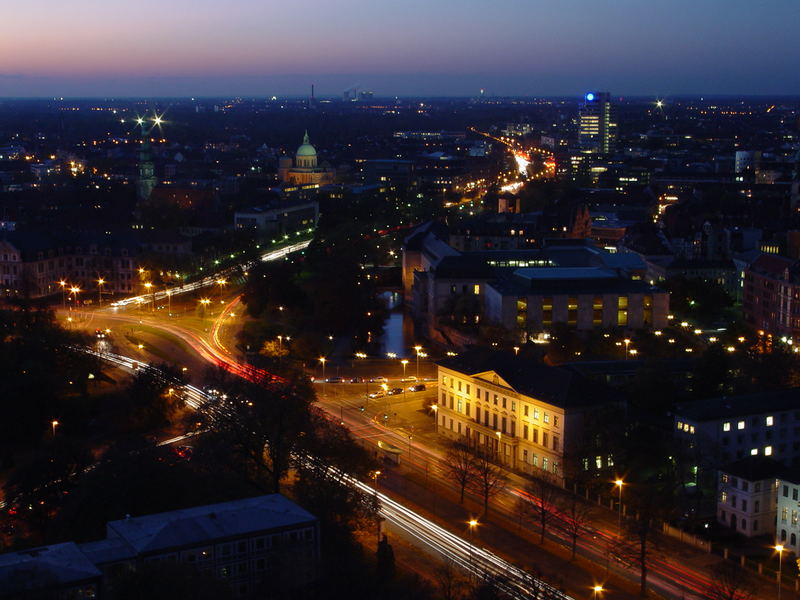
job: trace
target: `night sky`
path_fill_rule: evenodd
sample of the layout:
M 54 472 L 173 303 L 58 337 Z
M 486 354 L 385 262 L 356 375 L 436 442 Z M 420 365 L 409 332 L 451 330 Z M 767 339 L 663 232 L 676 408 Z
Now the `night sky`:
M 485 0 L 72 0 L 37 0 L 13 4 L 0 22 L 0 96 L 124 96 L 305 95 L 313 82 L 319 95 L 337 96 L 351 86 L 374 90 L 377 95 L 476 95 L 481 87 L 494 95 L 576 95 L 587 89 L 607 89 L 618 95 L 739 94 L 800 94 L 800 0 Z

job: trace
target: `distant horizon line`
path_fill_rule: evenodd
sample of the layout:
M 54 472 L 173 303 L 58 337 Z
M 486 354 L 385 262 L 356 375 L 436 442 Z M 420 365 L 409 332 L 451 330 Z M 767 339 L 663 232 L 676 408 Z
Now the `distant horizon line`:
M 276 94 L 256 95 L 232 94 L 234 95 L 208 95 L 140 96 L 132 95 L 110 96 L 99 95 L 55 96 L 0 96 L 0 101 L 15 100 L 44 100 L 57 101 L 94 100 L 116 101 L 125 100 L 230 100 L 234 99 L 278 101 L 283 100 L 309 100 L 310 95 L 291 94 L 283 95 Z M 375 95 L 369 100 L 422 99 L 461 99 L 466 100 L 489 99 L 581 99 L 583 94 L 557 94 L 537 95 L 525 94 L 503 95 L 451 95 L 410 94 L 406 95 Z M 763 94 L 713 93 L 647 94 L 616 94 L 609 92 L 612 98 L 638 99 L 663 98 L 687 99 L 724 98 L 783 98 L 800 99 L 800 93 Z M 335 95 L 314 95 L 315 100 L 335 101 L 347 104 L 360 104 L 364 100 L 354 100 L 346 101 Z M 594 87 L 591 91 L 608 91 Z

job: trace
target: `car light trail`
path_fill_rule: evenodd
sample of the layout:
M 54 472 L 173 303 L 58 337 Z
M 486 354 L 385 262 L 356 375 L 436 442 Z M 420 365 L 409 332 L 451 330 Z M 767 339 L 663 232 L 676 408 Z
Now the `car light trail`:
M 190 292 L 215 285 L 219 277 L 229 277 L 235 275 L 238 269 L 248 270 L 259 261 L 254 261 L 227 268 L 193 282 L 159 291 L 130 297 L 109 304 L 114 309 L 123 308 L 132 304 L 142 304 L 154 301 L 164 300 L 168 295 L 173 296 Z M 285 257 L 290 254 L 306 249 L 310 243 L 310 239 L 265 253 L 258 259 L 262 262 L 274 261 Z

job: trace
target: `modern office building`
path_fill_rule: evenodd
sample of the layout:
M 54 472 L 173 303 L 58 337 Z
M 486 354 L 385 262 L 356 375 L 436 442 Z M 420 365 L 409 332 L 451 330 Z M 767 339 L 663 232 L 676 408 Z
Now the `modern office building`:
M 579 146 L 582 151 L 587 153 L 608 154 L 614 151 L 617 132 L 617 127 L 614 117 L 610 95 L 608 92 L 587 92 L 584 97 L 583 101 L 579 108 L 578 123 Z

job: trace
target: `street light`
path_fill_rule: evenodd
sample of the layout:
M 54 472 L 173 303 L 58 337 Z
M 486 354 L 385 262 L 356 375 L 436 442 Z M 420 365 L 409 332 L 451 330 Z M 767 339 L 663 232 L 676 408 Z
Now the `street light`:
M 325 382 L 326 384 L 325 370 L 326 358 L 324 357 L 320 357 L 319 360 L 322 365 L 323 383 L 323 396 L 325 396 Z
M 418 345 L 414 347 L 414 348 L 416 352 L 416 375 L 418 379 L 419 377 L 419 365 L 420 351 L 422 350 L 422 346 Z
M 153 285 L 151 282 L 146 282 L 142 285 L 148 290 L 146 291 L 151 292 Z M 153 290 L 152 295 L 152 311 L 156 310 L 155 309 L 155 294 Z
M 55 438 L 56 432 L 56 427 L 60 424 L 59 421 L 55 420 L 51 421 L 51 422 L 53 438 Z
M 228 283 L 227 282 L 224 278 L 219 278 L 221 279 L 217 279 L 215 283 L 220 286 L 220 298 L 222 298 L 222 294 L 224 286 Z
M 777 585 L 777 596 L 778 600 L 782 599 L 781 598 L 782 582 L 782 553 L 785 547 L 781 544 L 774 546 L 774 549 L 778 552 L 779 556 L 779 565 Z
M 438 421 L 438 408 L 439 408 L 437 404 L 432 404 L 431 407 L 434 413 L 434 433 L 437 433 Z
M 407 359 L 403 359 L 400 361 L 403 367 L 403 377 L 405 380 L 406 376 L 406 368 L 409 361 Z
M 496 435 L 498 439 L 497 452 L 498 463 L 499 462 L 501 462 L 500 451 L 502 435 L 503 434 L 499 431 L 495 431 Z
M 618 504 L 619 502 L 618 513 L 618 534 L 621 539 L 621 530 L 622 508 L 622 491 L 624 483 L 623 480 L 618 478 L 614 483 L 618 487 L 619 493 L 619 497 Z
M 628 358 L 628 349 L 631 342 L 631 340 L 627 338 L 623 340 L 623 341 L 625 345 L 625 360 L 629 359 Z
M 469 551 L 470 551 L 469 558 L 470 566 L 474 576 L 475 574 L 473 554 L 474 540 L 474 531 L 479 523 L 476 519 L 472 519 L 468 522 L 470 538 Z
M 102 287 L 105 283 L 105 281 L 102 277 L 97 280 L 98 288 L 98 300 L 100 305 L 102 305 Z
M 596 585 L 592 588 L 593 592 L 593 596 L 594 600 L 597 600 L 599 596 L 604 590 L 604 588 L 600 585 Z
M 66 309 L 66 285 L 67 285 L 66 281 L 60 279 L 59 284 L 62 289 L 63 308 Z

